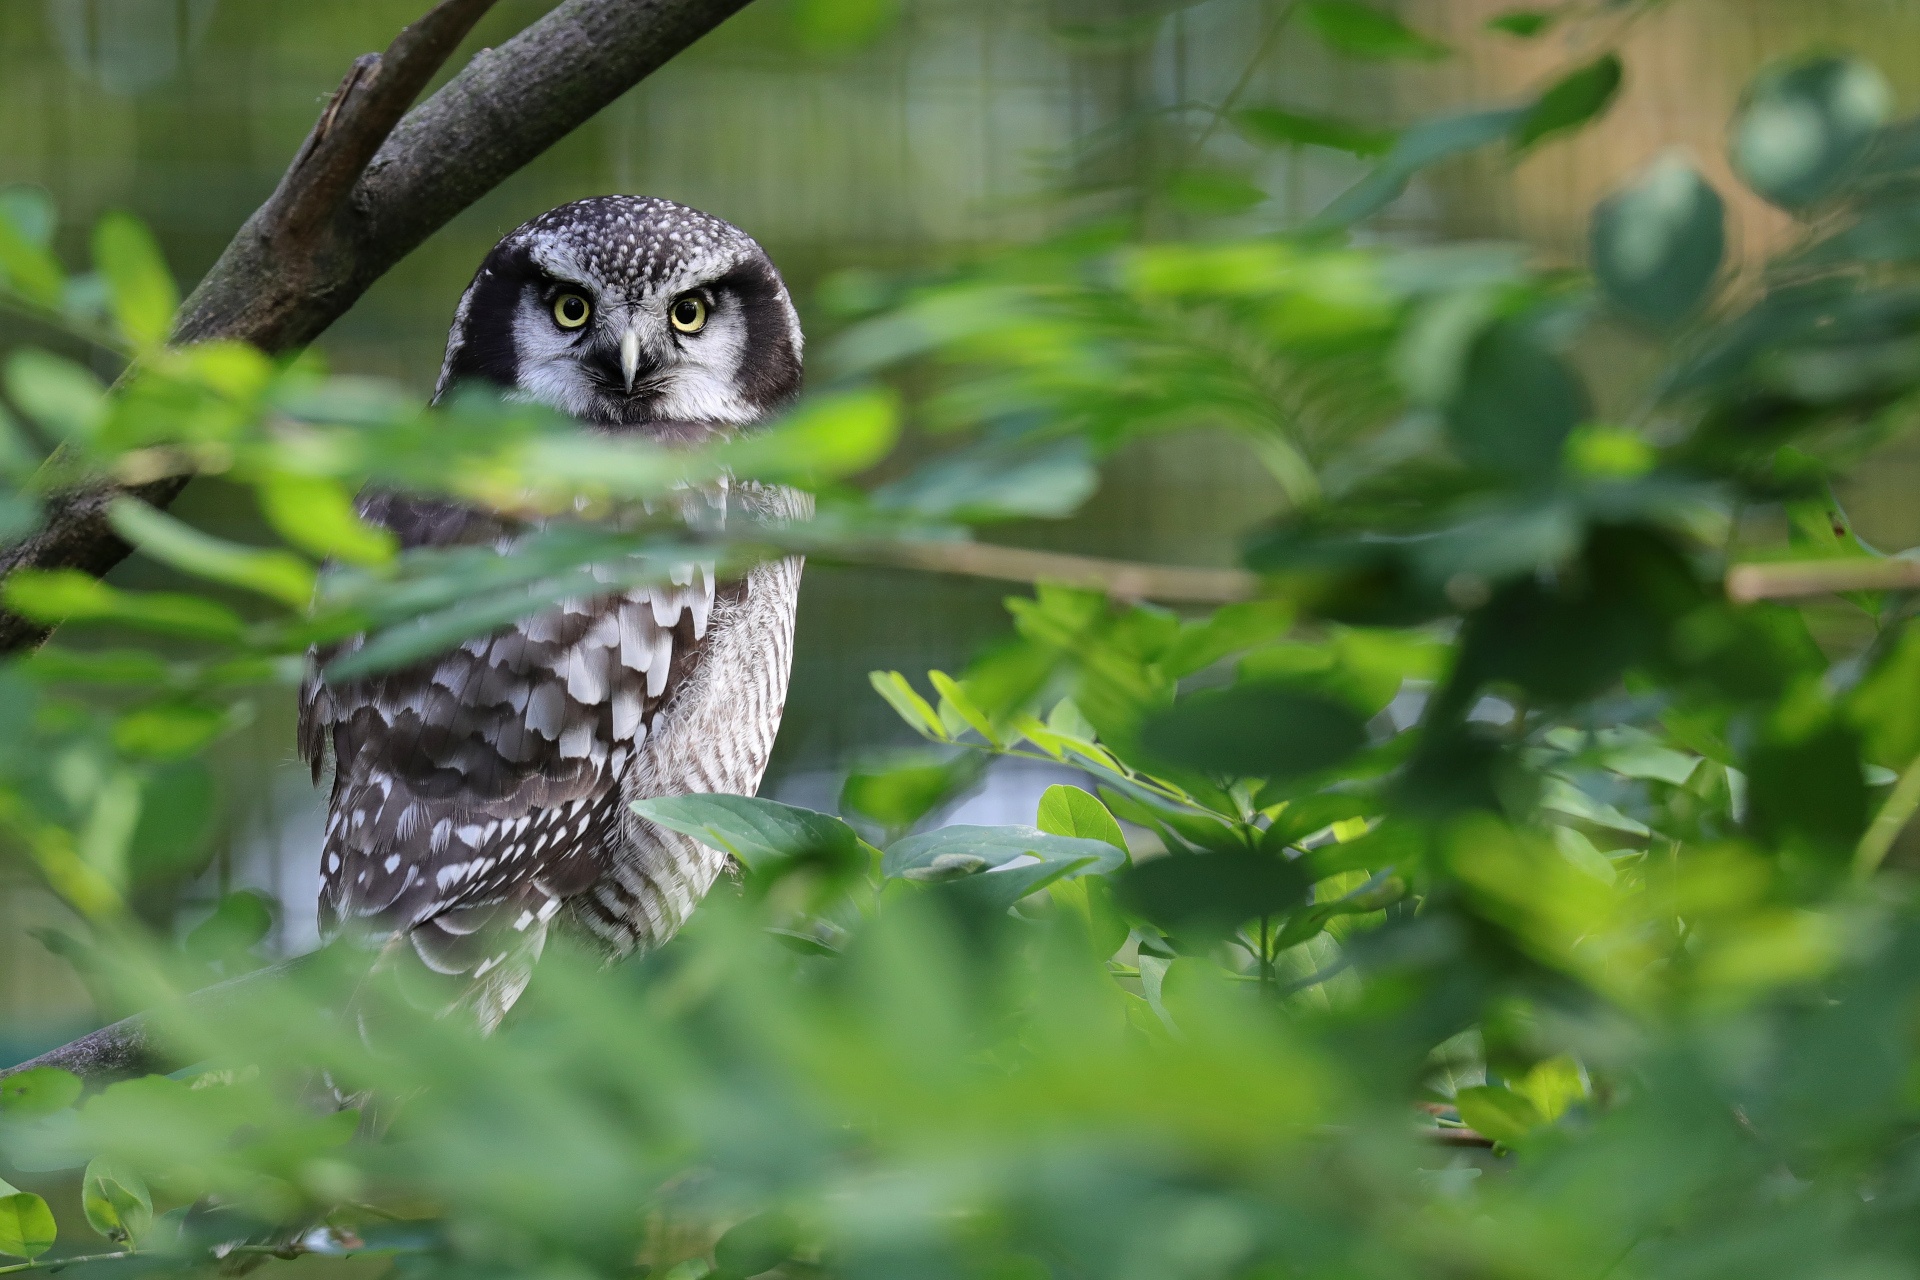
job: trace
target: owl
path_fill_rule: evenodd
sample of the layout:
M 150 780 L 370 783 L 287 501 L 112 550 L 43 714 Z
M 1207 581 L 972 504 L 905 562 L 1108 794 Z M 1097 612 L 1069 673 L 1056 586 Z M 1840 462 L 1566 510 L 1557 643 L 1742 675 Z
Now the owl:
M 362 640 L 314 656 L 300 696 L 299 746 L 318 784 L 331 751 L 333 776 L 321 864 L 320 921 L 324 936 L 351 929 L 444 976 L 485 1029 L 495 1025 L 525 986 L 551 926 L 571 926 L 616 957 L 657 945 L 673 934 L 724 868 L 725 856 L 636 816 L 633 800 L 682 793 L 754 794 L 767 764 L 787 695 L 801 564 L 796 558 L 762 563 L 737 580 L 716 581 L 711 565 L 674 565 L 665 584 L 569 600 L 405 669 L 330 683 L 322 664 Z M 490 384 L 508 398 L 553 407 L 595 432 L 685 443 L 754 428 L 797 396 L 803 363 L 801 325 L 780 275 L 758 242 L 728 223 L 666 200 L 609 196 L 562 205 L 509 233 L 487 256 L 457 305 L 434 401 L 465 384 Z M 529 530 L 495 513 L 395 493 L 369 492 L 358 502 L 362 517 L 391 531 L 404 548 L 479 544 L 508 552 Z M 684 494 L 689 517 L 719 516 L 728 505 L 770 518 L 805 518 L 810 500 L 791 489 L 743 484 Z

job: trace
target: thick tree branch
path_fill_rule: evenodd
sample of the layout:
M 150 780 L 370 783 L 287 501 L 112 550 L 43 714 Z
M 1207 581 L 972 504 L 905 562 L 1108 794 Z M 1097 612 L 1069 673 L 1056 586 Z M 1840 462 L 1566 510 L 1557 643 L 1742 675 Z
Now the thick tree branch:
M 566 0 L 499 48 L 483 51 L 438 92 L 408 113 L 407 107 L 489 7 L 492 0 L 444 0 L 398 36 L 386 54 L 359 58 L 328 104 L 273 195 L 253 214 L 183 306 L 174 336 L 180 342 L 238 338 L 275 353 L 309 343 L 345 312 L 371 284 L 446 222 L 746 4 L 747 0 Z M 0 576 L 19 568 L 77 568 L 98 576 L 129 553 L 105 522 L 106 493 L 81 491 L 53 497 L 42 530 L 0 554 Z M 16 616 L 0 614 L 0 653 L 36 644 L 45 630 Z M 145 502 L 165 507 L 186 482 L 171 477 L 134 490 Z

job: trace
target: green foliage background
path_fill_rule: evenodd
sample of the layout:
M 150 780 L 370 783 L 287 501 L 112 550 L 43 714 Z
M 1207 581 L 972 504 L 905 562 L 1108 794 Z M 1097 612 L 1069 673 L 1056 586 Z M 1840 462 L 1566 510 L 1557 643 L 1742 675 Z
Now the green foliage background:
M 215 475 L 258 504 L 262 536 L 243 542 L 123 499 L 115 528 L 190 589 L 133 590 L 66 573 L 15 575 L 6 606 L 63 626 L 49 647 L 0 671 L 0 814 L 8 849 L 84 922 L 56 943 L 109 1007 L 152 1007 L 188 1069 L 87 1092 L 57 1071 L 0 1081 L 0 1274 L 61 1264 L 185 1273 L 287 1265 L 360 1274 L 790 1276 L 1906 1275 L 1912 1266 L 1916 931 L 1905 829 L 1920 801 L 1920 640 L 1910 626 L 1910 562 L 1862 542 L 1836 493 L 1911 424 L 1920 305 L 1912 280 L 1918 132 L 1868 59 L 1815 52 L 1767 68 L 1724 130 L 1732 178 L 1698 156 L 1664 154 L 1594 208 L 1578 268 L 1504 244 L 1384 241 L 1371 223 L 1434 164 L 1564 145 L 1631 84 L 1630 6 L 1502 15 L 1501 39 L 1579 38 L 1528 96 L 1412 120 L 1399 129 L 1252 105 L 1236 126 L 1265 146 L 1342 148 L 1370 167 L 1278 232 L 1234 224 L 1233 174 L 1157 169 L 1046 241 L 925 276 L 845 280 L 806 403 L 764 435 L 691 453 L 581 435 L 543 413 L 471 397 L 431 414 L 404 390 L 229 346 L 163 347 L 177 291 L 147 230 L 124 214 L 98 220 L 79 271 L 52 250 L 57 212 L 19 187 L 0 202 L 5 302 L 90 362 L 24 343 L 6 356 L 6 532 L 31 529 L 43 495 L 84 476 Z M 1144 437 L 1203 424 L 1244 437 L 1285 496 L 1243 545 L 1252 599 L 1178 611 L 1044 583 L 1005 602 L 1012 631 L 957 673 L 875 671 L 871 687 L 925 746 L 857 769 L 835 815 L 744 797 L 663 797 L 644 814 L 731 853 L 741 868 L 670 947 L 612 970 L 559 948 L 499 1035 L 430 1015 L 434 995 L 365 979 L 368 956 L 348 944 L 253 982 L 215 1019 L 172 997 L 259 966 L 268 908 L 240 893 L 183 936 L 140 912 L 141 885 L 190 860 L 215 746 L 316 642 L 367 630 L 357 667 L 402 663 L 579 590 L 587 571 L 642 580 L 693 554 L 737 564 L 784 549 L 851 564 L 1075 509 L 1098 463 Z M 371 480 L 551 519 L 520 553 L 396 552 L 348 503 Z M 720 471 L 814 488 L 820 515 L 806 526 L 699 533 L 642 517 L 643 503 Z M 1446 43 L 1378 8 L 1310 0 L 1275 28 L 1350 59 L 1444 60 Z M 942 802 L 1008 755 L 1075 769 L 1023 826 L 928 826 Z M 1846 593 L 1838 610 L 1729 598 L 1730 569 L 1776 561 Z M 1764 260 L 1729 249 L 1728 204 L 1759 199 L 1794 221 L 1790 241 Z M 801 10 L 798 29 L 827 45 L 885 31 L 882 9 Z

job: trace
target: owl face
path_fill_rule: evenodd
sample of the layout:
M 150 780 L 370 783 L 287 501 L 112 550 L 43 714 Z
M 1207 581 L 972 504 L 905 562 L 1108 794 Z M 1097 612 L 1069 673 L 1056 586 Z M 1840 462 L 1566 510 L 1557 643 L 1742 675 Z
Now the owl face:
M 725 222 L 672 201 L 611 195 L 560 206 L 513 231 L 489 253 L 458 306 L 435 399 L 463 381 L 487 381 L 511 397 L 547 405 L 593 425 L 634 428 L 650 423 L 749 424 L 763 420 L 799 392 L 803 341 L 797 316 L 778 272 L 756 240 Z

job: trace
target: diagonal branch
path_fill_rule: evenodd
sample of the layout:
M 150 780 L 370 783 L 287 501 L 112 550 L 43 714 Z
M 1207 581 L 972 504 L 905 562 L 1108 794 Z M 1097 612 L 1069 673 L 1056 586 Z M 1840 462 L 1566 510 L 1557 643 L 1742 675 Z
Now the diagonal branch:
M 446 0 L 400 32 L 384 55 L 368 54 L 359 58 L 335 92 L 263 210 L 293 235 L 309 234 L 342 205 L 367 166 L 417 96 L 495 0 Z
M 251 216 L 183 306 L 174 335 L 179 342 L 238 338 L 273 353 L 308 344 L 351 307 L 372 283 L 461 211 L 737 11 L 748 0 L 565 0 L 499 48 L 482 51 L 432 97 L 406 109 L 490 6 L 491 0 L 443 0 L 399 35 L 386 53 L 357 59 L 269 200 Z M 19 568 L 75 568 L 102 575 L 129 552 L 105 521 L 108 491 L 87 488 L 51 498 L 42 530 L 0 553 L 0 576 Z M 45 629 L 0 612 L 0 654 L 38 643 Z M 171 477 L 134 490 L 146 502 L 165 507 L 186 483 Z

